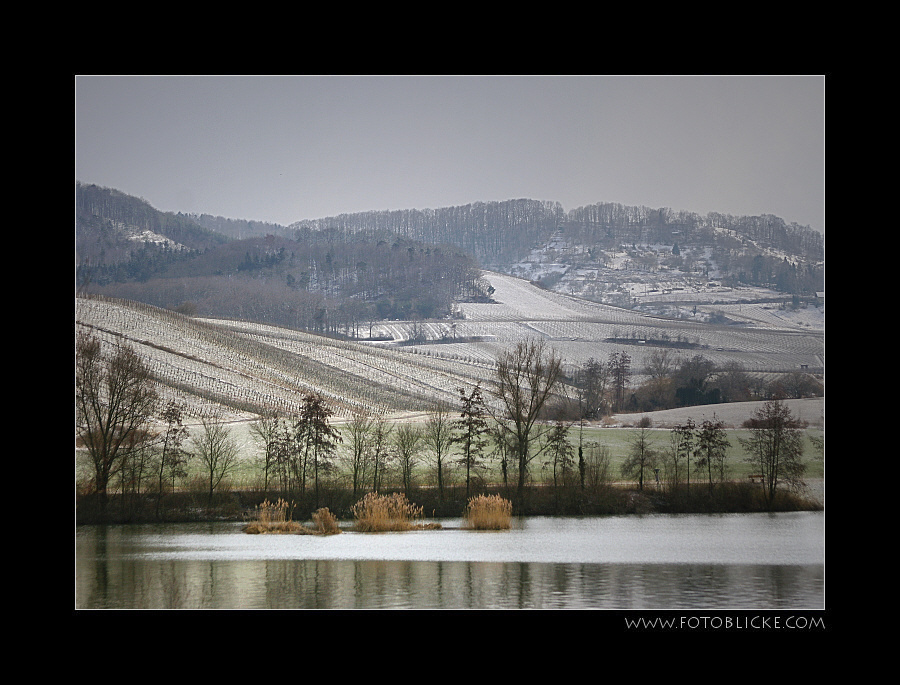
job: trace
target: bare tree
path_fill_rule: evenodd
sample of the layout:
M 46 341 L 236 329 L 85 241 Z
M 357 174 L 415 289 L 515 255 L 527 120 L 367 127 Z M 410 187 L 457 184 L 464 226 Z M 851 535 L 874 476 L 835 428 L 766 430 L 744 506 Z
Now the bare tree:
M 271 451 L 272 461 L 271 463 L 273 478 L 277 478 L 280 491 L 287 496 L 289 500 L 293 500 L 294 488 L 298 486 L 295 466 L 297 450 L 297 444 L 293 428 L 287 421 L 283 420 L 276 427 L 272 436 Z
M 202 431 L 193 438 L 197 456 L 203 467 L 207 478 L 208 490 L 208 505 L 212 506 L 214 492 L 234 469 L 237 463 L 238 453 L 238 448 L 227 427 L 217 418 L 203 418 L 201 421 Z
M 489 429 L 489 433 L 494 443 L 494 449 L 493 456 L 500 462 L 501 474 L 503 481 L 504 491 L 508 491 L 509 484 L 510 458 L 518 453 L 514 446 L 514 436 L 512 432 L 508 430 L 499 422 L 495 421 Z
M 811 374 L 798 371 L 795 371 L 782 375 L 771 384 L 772 390 L 778 396 L 785 398 L 801 398 L 810 395 L 814 395 L 821 392 L 822 388 L 820 383 Z
M 250 425 L 250 433 L 262 443 L 264 451 L 263 455 L 264 491 L 268 491 L 270 476 L 274 473 L 281 430 L 281 420 L 277 411 L 271 411 Z
M 578 397 L 582 418 L 595 419 L 603 416 L 607 408 L 607 388 L 609 376 L 608 367 L 591 357 L 585 364 L 578 374 L 579 385 L 578 390 Z
M 372 438 L 370 443 L 370 447 L 373 467 L 373 492 L 377 492 L 383 480 L 387 462 L 390 453 L 389 448 L 389 438 L 392 431 L 393 427 L 384 416 L 380 416 L 375 419 L 372 428 Z
M 184 476 L 188 453 L 183 448 L 183 444 L 188 436 L 188 431 L 182 422 L 185 405 L 172 399 L 167 405 L 161 416 L 166 425 L 165 429 L 160 440 L 159 451 L 159 459 L 157 463 L 158 491 L 156 510 L 156 517 L 160 517 L 160 507 L 164 489 L 164 481 L 167 476 L 171 479 L 173 493 L 177 477 Z
M 655 466 L 657 456 L 657 452 L 650 440 L 650 433 L 648 427 L 641 427 L 632 433 L 630 440 L 630 452 L 621 465 L 621 472 L 624 477 L 633 478 L 638 481 L 639 489 L 642 491 L 646 473 Z
M 119 491 L 121 495 L 121 512 L 127 519 L 136 514 L 141 494 L 143 490 L 144 477 L 151 474 L 156 434 L 152 431 L 141 429 L 132 433 L 124 446 L 124 457 L 118 472 Z
M 438 404 L 431 413 L 425 425 L 423 437 L 424 443 L 434 456 L 439 497 L 439 501 L 443 501 L 444 487 L 444 475 L 445 461 L 449 453 L 452 440 L 452 426 L 450 416 L 450 411 L 446 404 Z
M 678 366 L 677 354 L 671 348 L 654 348 L 648 357 L 646 363 L 646 369 L 648 374 L 654 379 L 658 379 L 669 378 Z
M 149 370 L 132 347 L 125 345 L 118 347 L 112 355 L 103 355 L 100 341 L 90 333 L 78 333 L 76 341 L 76 435 L 89 452 L 94 468 L 94 487 L 100 499 L 101 514 L 105 515 L 108 486 L 130 452 L 150 437 L 149 421 L 156 410 L 158 398 Z
M 585 461 L 585 486 L 588 491 L 595 494 L 610 487 L 611 479 L 611 459 L 610 452 L 607 446 L 594 441 L 590 441 L 584 445 L 588 451 Z
M 674 403 L 674 390 L 672 376 L 679 362 L 676 353 L 670 348 L 655 348 L 646 360 L 645 369 L 650 378 L 643 384 L 641 389 L 643 394 L 648 400 L 650 408 L 664 408 L 670 406 Z
M 727 449 L 730 445 L 725 432 L 724 423 L 716 418 L 714 413 L 712 420 L 707 419 L 702 422 L 698 433 L 696 466 L 697 470 L 705 470 L 708 478 L 709 491 L 712 492 L 715 480 L 721 481 L 725 479 Z
M 691 460 L 696 446 L 696 426 L 693 419 L 689 417 L 684 424 L 676 425 L 671 431 L 671 447 L 669 455 L 673 469 L 671 480 L 674 486 L 678 487 L 682 474 L 686 477 L 688 492 L 690 488 L 690 476 Z
M 543 340 L 528 339 L 518 343 L 515 347 L 500 354 L 496 361 L 494 393 L 503 408 L 508 430 L 512 432 L 517 453 L 518 469 L 518 500 L 522 503 L 529 464 L 532 457 L 530 450 L 531 442 L 537 437 L 534 433 L 541 412 L 560 378 L 561 370 L 561 359 L 555 351 L 548 348 Z
M 805 485 L 802 479 L 805 468 L 802 459 L 804 448 L 801 422 L 793 416 L 788 406 L 777 399 L 768 401 L 754 413 L 743 425 L 751 430 L 751 437 L 738 440 L 748 453 L 746 461 L 753 465 L 762 477 L 764 497 L 769 508 L 773 505 L 778 487 L 783 484 L 791 491 L 797 491 Z
M 417 452 L 422 440 L 422 429 L 417 425 L 410 423 L 402 423 L 397 427 L 395 435 L 395 447 L 401 471 L 403 485 L 405 492 L 409 495 L 412 485 L 412 474 L 417 462 Z
M 564 486 L 569 484 L 576 467 L 575 456 L 575 450 L 568 437 L 569 428 L 561 421 L 556 421 L 547 435 L 544 451 L 547 455 L 547 465 L 551 468 L 554 488 L 554 496 L 558 506 L 560 480 Z
M 346 425 L 345 430 L 349 445 L 349 466 L 354 498 L 363 487 L 363 483 L 367 480 L 370 464 L 368 459 L 370 443 L 372 439 L 371 434 L 374 421 L 370 415 L 361 411 L 356 411 Z
M 739 362 L 733 361 L 725 364 L 714 378 L 714 386 L 720 390 L 720 398 L 722 402 L 734 402 L 750 400 L 752 395 L 751 390 L 752 380 Z

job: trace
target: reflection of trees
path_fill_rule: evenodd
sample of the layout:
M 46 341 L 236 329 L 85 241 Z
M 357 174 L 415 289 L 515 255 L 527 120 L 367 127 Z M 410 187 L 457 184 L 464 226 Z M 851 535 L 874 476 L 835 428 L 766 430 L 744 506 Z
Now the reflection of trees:
M 693 609 L 704 607 L 752 608 L 786 606 L 812 608 L 823 591 L 824 573 L 822 566 L 704 564 L 576 563 L 354 560 L 300 560 L 278 559 L 251 561 L 144 560 L 123 557 L 110 539 L 112 556 L 91 556 L 92 562 L 80 575 L 77 596 L 79 608 L 206 609 L 482 609 L 627 609 L 642 608 Z

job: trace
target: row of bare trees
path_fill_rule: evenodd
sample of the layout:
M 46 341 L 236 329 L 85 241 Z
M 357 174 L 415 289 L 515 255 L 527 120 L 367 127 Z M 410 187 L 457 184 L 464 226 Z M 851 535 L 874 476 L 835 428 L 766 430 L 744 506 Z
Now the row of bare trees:
M 330 413 L 321 397 L 310 394 L 304 397 L 298 416 L 293 418 L 273 413 L 254 423 L 253 432 L 263 448 L 264 488 L 274 487 L 289 494 L 305 492 L 309 479 L 318 484 L 320 474 L 328 474 L 338 469 L 337 443 L 346 443 L 343 472 L 354 495 L 383 488 L 390 477 L 408 492 L 426 457 L 432 462 L 435 483 L 441 500 L 450 469 L 457 466 L 464 475 L 467 498 L 471 493 L 488 456 L 499 458 L 505 486 L 514 474 L 520 498 L 533 470 L 533 461 L 549 448 L 561 473 L 565 466 L 564 431 L 558 428 L 555 437 L 545 441 L 549 429 L 540 419 L 561 378 L 561 358 L 542 341 L 526 340 L 498 357 L 494 377 L 487 391 L 495 401 L 489 404 L 480 383 L 458 389 L 458 408 L 444 404 L 432 407 L 424 423 L 404 422 L 394 424 L 383 416 L 357 411 L 340 431 L 329 423 Z
M 669 448 L 658 448 L 651 438 L 649 425 L 641 425 L 633 432 L 628 455 L 621 467 L 623 477 L 634 478 L 641 490 L 652 472 L 659 483 L 659 472 L 663 471 L 663 478 L 671 487 L 680 487 L 683 483 L 690 492 L 691 475 L 705 477 L 710 493 L 716 483 L 726 480 L 727 471 L 726 464 L 727 451 L 730 445 L 722 421 L 714 417 L 698 425 L 689 417 L 686 422 L 671 429 Z
M 527 339 L 499 355 L 488 392 L 493 401 L 487 403 L 480 384 L 459 389 L 459 410 L 436 406 L 424 423 L 390 423 L 386 417 L 356 414 L 341 432 L 331 421 L 333 412 L 322 396 L 312 391 L 303 395 L 294 416 L 265 415 L 251 427 L 263 447 L 263 486 L 294 496 L 312 492 L 319 507 L 320 485 L 339 470 L 347 475 L 354 494 L 382 489 L 388 478 L 397 477 L 408 492 L 424 454 L 431 455 L 441 499 L 449 468 L 456 465 L 464 472 L 467 498 L 486 457 L 499 459 L 504 487 L 514 478 L 517 501 L 523 503 L 526 486 L 534 477 L 538 462 L 551 474 L 553 485 L 587 482 L 608 470 L 608 460 L 586 460 L 580 437 L 577 451 L 570 441 L 570 427 L 561 421 L 547 422 L 544 411 L 553 398 L 561 379 L 561 358 L 542 341 Z M 162 407 L 148 370 L 131 346 L 122 345 L 105 354 L 100 341 L 89 333 L 78 333 L 76 355 L 76 395 L 77 437 L 92 459 L 94 489 L 105 509 L 108 491 L 117 477 L 122 493 L 140 493 L 143 481 L 154 479 L 159 496 L 183 474 L 189 459 L 198 459 L 211 505 L 214 494 L 238 464 L 239 448 L 223 422 L 205 418 L 190 450 L 185 447 L 188 433 L 182 423 L 184 407 L 171 402 Z M 726 452 L 729 445 L 722 422 L 714 419 L 697 425 L 690 421 L 672 430 L 670 448 L 662 454 L 652 443 L 646 427 L 637 430 L 621 474 L 635 478 L 641 489 L 652 471 L 677 486 L 700 476 L 710 490 L 727 477 Z M 801 482 L 803 442 L 799 424 L 779 400 L 772 400 L 747 422 L 752 436 L 741 442 L 764 481 L 767 501 L 771 503 L 780 484 L 794 488 Z M 340 469 L 338 445 L 347 441 L 345 469 Z
M 341 470 L 354 497 L 398 484 L 408 493 L 415 486 L 414 479 L 425 459 L 430 458 L 434 468 L 436 486 L 442 501 L 450 470 L 456 465 L 464 472 L 468 496 L 474 474 L 481 466 L 487 443 L 488 425 L 481 388 L 477 385 L 469 389 L 459 388 L 461 406 L 459 418 L 454 418 L 454 410 L 447 404 L 435 405 L 425 422 L 394 422 L 382 415 L 357 411 L 340 430 L 327 422 L 330 415 L 321 397 L 309 395 L 304 399 L 304 407 L 313 406 L 319 408 L 314 412 L 303 409 L 295 420 L 274 413 L 254 423 L 251 430 L 263 447 L 264 488 L 273 487 L 290 495 L 305 493 L 308 472 L 315 483 L 319 473 L 326 475 Z M 336 447 L 338 443 L 345 443 L 343 464 L 339 463 Z M 458 453 L 454 453 L 455 445 L 459 445 Z
M 662 479 L 670 489 L 683 489 L 690 496 L 692 476 L 712 494 L 715 487 L 729 479 L 728 451 L 731 446 L 723 422 L 714 416 L 697 424 L 689 417 L 686 422 L 670 429 L 670 445 L 661 447 L 652 440 L 649 425 L 641 425 L 633 431 L 629 453 L 621 468 L 621 474 L 636 481 L 641 490 L 652 472 L 659 485 L 662 472 Z M 772 507 L 780 491 L 799 492 L 804 486 L 803 476 L 806 470 L 803 456 L 805 447 L 803 422 L 793 415 L 789 407 L 781 399 L 773 399 L 764 403 L 743 425 L 749 430 L 749 437 L 738 439 L 744 451 L 744 462 L 749 463 L 762 485 L 762 494 L 767 507 Z
M 446 480 L 454 467 L 464 474 L 467 498 L 472 492 L 488 457 L 499 458 L 505 487 L 512 479 L 519 499 L 536 470 L 535 459 L 548 455 L 542 466 L 551 468 L 555 484 L 573 471 L 568 429 L 561 422 L 550 427 L 540 419 L 561 378 L 561 358 L 542 341 L 526 340 L 498 357 L 496 371 L 488 392 L 494 401 L 488 404 L 480 384 L 459 388 L 459 410 L 446 405 L 433 408 L 424 424 L 390 422 L 384 417 L 357 413 L 341 431 L 331 423 L 333 412 L 321 395 L 306 392 L 293 415 L 268 414 L 252 425 L 252 432 L 263 447 L 263 487 L 286 493 L 289 499 L 314 492 L 317 507 L 321 484 L 339 470 L 338 446 L 346 440 L 346 470 L 354 495 L 368 490 L 377 491 L 397 479 L 408 492 L 426 454 L 433 460 L 439 494 L 442 500 Z M 104 356 L 98 338 L 79 333 L 77 349 L 78 438 L 92 457 L 94 468 L 93 489 L 105 504 L 112 479 L 118 476 L 120 491 L 138 494 L 147 486 L 147 474 L 154 473 L 160 498 L 166 488 L 175 489 L 176 478 L 185 476 L 188 461 L 195 458 L 208 490 L 209 501 L 235 468 L 240 451 L 225 425 L 214 419 L 204 419 L 189 451 L 185 445 L 189 435 L 182 423 L 184 407 L 171 403 L 161 408 L 150 374 L 133 349 L 125 344 Z
M 296 495 L 304 496 L 309 488 L 313 489 L 317 508 L 320 495 L 320 484 L 336 467 L 335 457 L 338 445 L 343 441 L 341 433 L 329 422 L 334 412 L 319 393 L 309 392 L 303 395 L 298 411 L 294 417 L 282 417 L 276 412 L 264 417 L 253 424 L 251 430 L 264 447 L 264 487 L 267 491 L 271 483 L 276 484 L 279 490 L 292 498 Z
M 202 418 L 200 432 L 191 437 L 184 423 L 186 405 L 174 401 L 162 402 L 148 367 L 130 345 L 122 344 L 105 349 L 99 338 L 88 332 L 80 331 L 76 337 L 76 368 L 75 389 L 76 441 L 89 455 L 92 471 L 88 492 L 97 496 L 101 517 L 105 517 L 110 490 L 118 489 L 126 503 L 151 488 L 157 495 L 156 512 L 159 517 L 162 495 L 175 490 L 177 480 L 187 474 L 188 463 L 195 459 L 203 473 L 210 505 L 215 492 L 235 468 L 239 455 L 239 447 L 222 422 L 214 417 Z

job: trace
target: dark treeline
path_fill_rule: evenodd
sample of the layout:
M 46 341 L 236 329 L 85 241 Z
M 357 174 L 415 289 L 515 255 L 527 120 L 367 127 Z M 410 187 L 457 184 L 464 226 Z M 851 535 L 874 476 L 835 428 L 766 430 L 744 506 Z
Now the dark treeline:
M 127 258 L 128 253 L 135 248 L 135 242 L 122 235 L 122 229 L 127 228 L 136 231 L 149 231 L 166 238 L 172 243 L 172 248 L 176 244 L 190 251 L 203 250 L 224 243 L 229 239 L 224 235 L 203 227 L 186 215 L 161 212 L 155 209 L 144 200 L 110 189 L 98 186 L 78 183 L 76 187 L 76 251 L 81 260 L 96 262 L 104 251 L 106 262 L 116 262 Z
M 290 228 L 305 231 L 332 229 L 354 233 L 387 231 L 424 242 L 454 244 L 470 252 L 485 264 L 507 265 L 526 255 L 531 248 L 546 241 L 559 229 L 574 244 L 607 248 L 635 244 L 675 244 L 720 245 L 733 249 L 749 240 L 763 247 L 774 247 L 794 256 L 823 259 L 824 239 L 821 233 L 771 215 L 739 216 L 711 213 L 704 216 L 694 213 L 609 203 L 598 203 L 565 212 L 559 203 L 520 199 L 502 202 L 477 203 L 434 210 L 407 210 L 366 212 L 295 223 Z M 719 231 L 714 229 L 733 231 L 737 236 Z
M 571 370 L 569 381 L 577 390 L 577 395 L 559 409 L 571 418 L 597 419 L 619 412 L 649 412 L 681 407 L 782 398 L 799 398 L 822 395 L 824 390 L 821 380 L 813 374 L 800 370 L 785 374 L 779 374 L 772 380 L 747 372 L 737 361 L 720 366 L 700 354 L 684 356 L 671 349 L 654 350 L 647 360 L 644 380 L 637 384 L 632 383 L 634 373 L 630 356 L 624 351 L 612 353 L 607 360 L 590 359 L 580 367 Z
M 790 492 L 779 492 L 775 503 L 768 509 L 760 503 L 760 486 L 747 482 L 719 483 L 711 495 L 704 487 L 696 487 L 689 493 L 683 488 L 638 490 L 631 486 L 598 484 L 586 489 L 576 484 L 552 485 L 530 485 L 526 487 L 527 516 L 600 516 L 660 513 L 718 513 L 819 510 L 822 506 L 813 500 Z M 216 493 L 210 505 L 207 495 L 198 488 L 160 496 L 156 493 L 113 493 L 102 510 L 95 495 L 77 495 L 76 525 L 216 521 L 247 521 L 256 509 L 266 501 L 273 502 L 286 493 L 264 490 L 228 490 Z M 468 502 L 465 484 L 445 488 L 442 498 L 434 488 L 421 487 L 408 491 L 389 487 L 379 494 L 404 493 L 413 505 L 422 509 L 424 518 L 453 518 L 463 516 Z M 316 510 L 323 506 L 345 523 L 353 520 L 352 507 L 361 499 L 350 488 L 328 485 L 316 496 L 310 493 L 293 499 L 292 520 L 309 521 Z M 509 499 L 515 498 L 514 488 L 499 485 L 479 487 L 478 494 L 495 495 Z

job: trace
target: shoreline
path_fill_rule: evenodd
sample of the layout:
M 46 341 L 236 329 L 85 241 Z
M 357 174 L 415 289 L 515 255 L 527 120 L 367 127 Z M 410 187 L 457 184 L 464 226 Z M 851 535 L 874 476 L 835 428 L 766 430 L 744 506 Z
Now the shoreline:
M 778 491 L 774 508 L 766 507 L 759 496 L 759 486 L 744 482 L 730 482 L 710 493 L 703 487 L 675 492 L 656 489 L 655 485 L 645 484 L 643 491 L 634 485 L 610 484 L 596 491 L 584 492 L 576 488 L 557 490 L 549 487 L 527 488 L 524 502 L 516 503 L 513 492 L 501 487 L 483 488 L 477 493 L 497 495 L 514 503 L 513 516 L 553 516 L 592 517 L 655 514 L 698 514 L 763 513 L 793 511 L 824 511 L 825 490 L 824 478 L 807 479 L 804 491 L 798 495 Z M 279 493 L 256 491 L 229 491 L 216 494 L 212 503 L 194 493 L 167 495 L 157 515 L 157 499 L 154 495 L 110 496 L 105 508 L 92 496 L 76 496 L 75 526 L 167 523 L 248 522 L 256 518 L 258 505 L 280 497 Z M 352 508 L 362 495 L 354 496 L 350 491 L 328 490 L 317 501 L 314 494 L 283 498 L 292 502 L 291 520 L 306 521 L 319 509 L 326 509 L 340 521 L 353 520 Z M 409 495 L 410 501 L 424 512 L 422 519 L 457 518 L 463 515 L 467 500 L 464 488 L 445 491 L 443 500 L 432 490 L 418 489 Z M 390 488 L 384 494 L 403 491 Z

